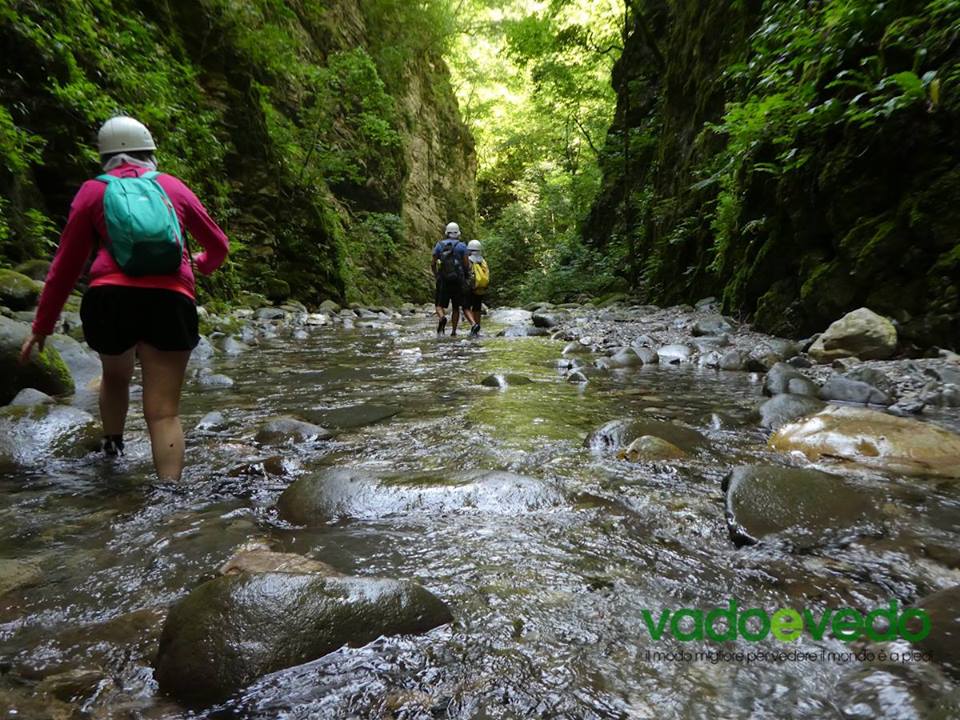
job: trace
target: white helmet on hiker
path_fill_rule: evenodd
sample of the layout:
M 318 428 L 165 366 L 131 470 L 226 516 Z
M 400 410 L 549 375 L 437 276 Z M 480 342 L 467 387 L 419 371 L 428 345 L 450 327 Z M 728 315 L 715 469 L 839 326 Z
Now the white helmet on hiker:
M 479 240 L 471 240 L 467 245 L 468 251 L 480 253 L 482 250 L 482 246 Z
M 453 238 L 459 238 L 461 233 L 460 228 L 458 224 L 454 222 L 451 222 L 446 225 L 445 232 L 445 236 Z
M 121 152 L 152 151 L 157 148 L 150 132 L 142 123 L 128 116 L 118 116 L 108 119 L 99 130 L 98 141 L 100 155 L 109 155 Z

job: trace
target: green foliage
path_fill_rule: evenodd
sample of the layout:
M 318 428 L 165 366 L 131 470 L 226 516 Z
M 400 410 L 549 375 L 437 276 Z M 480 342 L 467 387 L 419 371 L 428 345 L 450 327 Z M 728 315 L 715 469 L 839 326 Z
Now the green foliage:
M 231 237 L 231 257 L 221 272 L 197 282 L 201 300 L 237 296 L 245 290 L 268 290 L 269 278 L 280 275 L 296 297 L 308 301 L 344 296 L 345 281 L 361 283 L 350 292 L 371 295 L 380 285 L 399 298 L 402 284 L 368 270 L 366 263 L 391 242 L 399 255 L 412 252 L 399 220 L 407 171 L 403 142 L 411 120 L 399 114 L 396 100 L 412 82 L 440 78 L 432 94 L 451 108 L 442 64 L 431 70 L 452 36 L 453 11 L 448 0 L 380 0 L 360 3 L 365 46 L 356 45 L 350 10 L 315 0 L 201 0 L 197 3 L 117 0 L 54 0 L 42 3 L 0 0 L 0 42 L 12 51 L 0 61 L 0 262 L 13 263 L 51 253 L 72 192 L 97 169 L 96 130 L 105 119 L 120 111 L 140 118 L 157 138 L 160 168 L 185 179 Z M 60 185 L 47 180 L 42 195 L 35 180 L 40 172 Z M 446 119 L 460 128 L 455 112 Z
M 623 260 L 619 250 L 613 248 L 596 256 L 580 242 L 578 228 L 599 189 L 599 149 L 612 115 L 615 98 L 608 80 L 617 52 L 617 13 L 614 7 L 580 0 L 533 5 L 524 1 L 471 0 L 461 5 L 462 34 L 448 56 L 463 111 L 478 142 L 481 231 L 493 276 L 491 297 L 504 303 L 548 297 L 558 299 L 600 292 L 614 282 L 614 270 Z

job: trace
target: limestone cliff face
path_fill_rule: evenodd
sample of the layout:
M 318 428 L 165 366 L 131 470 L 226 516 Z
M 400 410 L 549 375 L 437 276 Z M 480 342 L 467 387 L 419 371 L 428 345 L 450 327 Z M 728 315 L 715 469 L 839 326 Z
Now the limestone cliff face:
M 634 286 L 656 302 L 691 302 L 710 294 L 722 298 L 726 311 L 750 317 L 765 331 L 797 336 L 819 331 L 847 311 L 865 305 L 898 321 L 902 337 L 921 346 L 960 344 L 960 261 L 958 190 L 960 96 L 955 92 L 960 6 L 954 4 L 852 1 L 841 3 L 799 3 L 788 0 L 644 0 L 635 4 L 631 32 L 613 78 L 619 101 L 603 159 L 604 187 L 584 228 L 585 241 L 600 246 L 615 240 L 629 249 L 628 274 Z
M 328 297 L 374 303 L 427 298 L 432 290 L 426 272 L 429 250 L 451 217 L 469 229 L 475 216 L 473 143 L 460 117 L 445 64 L 426 44 L 413 42 L 424 21 L 417 6 L 356 0 L 239 0 L 225 4 L 216 0 L 79 0 L 75 2 L 22 3 L 0 17 L 0 266 L 50 256 L 76 186 L 97 172 L 95 133 L 102 121 L 119 110 L 143 118 L 157 138 L 161 168 L 185 179 L 196 191 L 235 242 L 230 267 L 201 287 L 207 297 L 228 297 L 244 290 L 261 291 L 278 301 L 291 296 L 312 304 Z
M 403 188 L 403 214 L 404 228 L 412 246 L 419 253 L 418 284 L 421 296 L 432 288 L 432 278 L 427 271 L 429 257 L 434 244 L 441 238 L 445 224 L 451 220 L 460 224 L 465 238 L 472 237 L 476 214 L 475 182 L 476 164 L 473 138 L 461 120 L 455 100 L 445 91 L 438 103 L 436 91 L 438 81 L 441 88 L 449 88 L 449 73 L 443 61 L 434 57 L 411 69 L 407 75 L 407 89 L 400 103 L 406 123 L 403 132 L 406 164 L 408 171 Z

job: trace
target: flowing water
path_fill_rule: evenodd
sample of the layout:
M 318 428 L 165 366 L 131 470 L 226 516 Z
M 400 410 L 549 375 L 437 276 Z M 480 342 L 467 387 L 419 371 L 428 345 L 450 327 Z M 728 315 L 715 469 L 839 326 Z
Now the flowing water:
M 957 573 L 928 555 L 955 551 L 960 537 L 960 494 L 954 484 L 862 473 L 851 480 L 880 495 L 890 511 L 883 534 L 798 553 L 775 542 L 736 550 L 725 529 L 721 480 L 733 464 L 775 461 L 752 417 L 760 390 L 748 374 L 653 366 L 610 372 L 583 386 L 567 383 L 555 366 L 563 343 L 542 338 L 437 338 L 423 316 L 378 328 L 317 328 L 299 342 L 286 334 L 236 358 L 217 357 L 212 367 L 237 382 L 223 391 L 187 387 L 182 412 L 188 430 L 211 409 L 224 413 L 226 429 L 188 432 L 188 470 L 179 488 L 154 483 L 139 404 L 133 401 L 127 456 L 114 464 L 95 458 L 53 461 L 40 469 L 0 475 L 0 557 L 29 560 L 43 570 L 40 583 L 0 597 L 0 696 L 26 703 L 44 676 L 75 669 L 102 669 L 104 678 L 75 703 L 75 717 L 160 718 L 606 718 L 959 717 L 956 685 L 931 664 L 851 661 L 657 659 L 648 652 L 793 650 L 844 653 L 853 649 L 836 640 L 715 644 L 651 638 L 641 611 L 725 606 L 734 597 L 745 607 L 874 608 L 896 598 L 903 602 L 957 581 Z M 241 544 L 253 538 L 267 538 L 277 549 L 323 560 L 347 574 L 413 578 L 448 602 L 457 621 L 421 636 L 386 638 L 266 677 L 224 706 L 191 715 L 157 692 L 150 667 L 164 608 L 205 579 Z M 441 476 L 460 469 L 506 470 L 540 479 L 563 496 L 561 504 L 533 512 L 518 504 L 453 512 L 416 511 L 340 521 L 312 530 L 289 526 L 277 516 L 273 503 L 294 478 L 326 466 L 361 467 L 398 474 Z M 591 453 L 582 443 L 588 433 L 611 419 L 645 416 L 697 428 L 710 442 L 690 459 L 665 463 L 632 463 Z M 266 418 L 279 414 L 310 414 L 365 403 L 390 407 L 394 417 L 339 430 L 334 441 L 271 449 L 257 447 L 252 437 Z M 498 389 L 478 385 L 490 373 L 522 373 L 534 383 Z M 258 462 L 279 452 L 280 462 Z

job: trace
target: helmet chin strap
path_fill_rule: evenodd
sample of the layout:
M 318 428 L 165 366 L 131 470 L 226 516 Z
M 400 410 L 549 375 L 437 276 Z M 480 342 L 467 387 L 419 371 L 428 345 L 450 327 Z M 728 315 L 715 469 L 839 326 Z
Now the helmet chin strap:
M 124 164 L 131 164 L 154 172 L 157 168 L 156 160 L 152 155 L 150 160 L 141 160 L 133 157 L 125 153 L 120 153 L 113 156 L 103 164 L 103 171 L 108 172 Z

